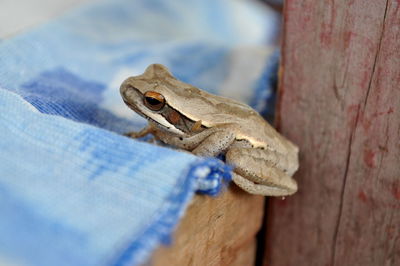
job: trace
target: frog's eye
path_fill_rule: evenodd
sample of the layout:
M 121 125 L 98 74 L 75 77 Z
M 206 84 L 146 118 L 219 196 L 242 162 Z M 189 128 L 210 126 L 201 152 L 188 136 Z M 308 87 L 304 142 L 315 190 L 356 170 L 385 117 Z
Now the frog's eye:
M 158 111 L 162 109 L 164 107 L 165 103 L 165 98 L 160 94 L 156 92 L 150 91 L 149 91 L 144 94 L 144 104 L 150 109 L 154 111 Z

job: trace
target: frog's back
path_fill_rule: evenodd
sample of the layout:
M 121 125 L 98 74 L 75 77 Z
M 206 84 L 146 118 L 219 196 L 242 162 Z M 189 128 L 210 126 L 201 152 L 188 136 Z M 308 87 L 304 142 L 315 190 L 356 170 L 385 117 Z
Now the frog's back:
M 240 102 L 229 98 L 218 96 L 214 96 L 210 98 L 206 97 L 210 94 L 206 93 L 204 95 L 208 101 L 216 101 L 211 104 L 212 107 L 203 110 L 201 116 L 204 120 L 204 125 L 210 127 L 225 124 L 235 124 L 238 130 L 236 138 L 239 139 L 244 139 L 250 142 L 253 146 L 258 147 L 269 148 L 284 153 L 293 151 L 297 151 L 297 147 L 285 138 L 280 135 L 261 115 L 249 106 Z
M 284 151 L 297 148 L 284 138 L 271 126 L 253 109 L 249 106 L 233 99 L 215 95 L 209 93 L 201 90 L 189 84 L 180 81 L 172 77 L 162 81 L 169 89 L 171 96 L 167 101 L 173 106 L 176 105 L 182 107 L 180 109 L 183 115 L 194 121 L 201 120 L 203 125 L 207 127 L 212 127 L 225 124 L 233 124 L 237 126 L 237 139 L 244 139 L 248 141 L 255 147 L 271 148 L 271 149 Z M 183 110 L 194 110 L 190 113 Z M 177 87 L 182 88 L 179 90 L 173 90 Z

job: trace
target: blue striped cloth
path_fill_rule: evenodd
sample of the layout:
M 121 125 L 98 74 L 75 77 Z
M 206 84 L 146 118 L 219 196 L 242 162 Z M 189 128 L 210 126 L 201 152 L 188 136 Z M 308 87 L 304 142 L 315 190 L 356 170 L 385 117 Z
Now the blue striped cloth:
M 211 195 L 216 195 L 230 178 L 230 167 L 215 158 L 198 158 L 190 154 L 124 137 L 121 133 L 140 129 L 146 122 L 126 107 L 119 96 L 119 84 L 126 78 L 143 72 L 147 64 L 164 63 L 179 79 L 209 91 L 246 101 L 266 114 L 271 114 L 273 93 L 269 86 L 276 69 L 276 57 L 271 57 L 271 50 L 267 45 L 274 36 L 277 17 L 269 11 L 247 2 L 216 0 L 198 1 L 136 0 L 107 0 L 87 4 L 51 22 L 0 43 L 0 265 L 137 265 L 147 261 L 152 251 L 162 242 L 168 242 L 172 232 L 197 189 Z

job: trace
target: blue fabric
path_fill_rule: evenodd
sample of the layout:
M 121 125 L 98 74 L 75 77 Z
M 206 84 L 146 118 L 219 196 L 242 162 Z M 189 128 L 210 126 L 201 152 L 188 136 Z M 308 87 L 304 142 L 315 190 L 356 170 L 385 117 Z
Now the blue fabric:
M 126 107 L 120 98 L 119 85 L 126 78 L 143 72 L 149 63 L 163 63 L 179 78 L 208 91 L 242 99 L 267 112 L 270 105 L 260 104 L 260 99 L 268 100 L 272 92 L 266 78 L 271 72 L 270 50 L 265 45 L 273 35 L 276 17 L 256 6 L 235 1 L 213 0 L 206 1 L 126 0 L 108 0 L 85 5 L 54 21 L 0 43 L 0 264 L 45 265 L 137 265 L 146 261 L 154 248 L 163 242 L 168 244 L 171 233 L 196 190 L 211 195 L 217 195 L 229 180 L 231 168 L 216 158 L 198 158 L 190 154 L 124 137 L 121 133 L 140 129 L 146 122 Z M 236 80 L 243 69 L 252 74 Z M 245 31 L 242 24 L 253 30 Z

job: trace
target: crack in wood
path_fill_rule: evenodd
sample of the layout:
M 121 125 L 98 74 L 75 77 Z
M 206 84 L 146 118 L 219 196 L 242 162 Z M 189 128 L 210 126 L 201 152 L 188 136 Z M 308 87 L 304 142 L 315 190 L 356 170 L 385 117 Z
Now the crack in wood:
M 384 147 L 387 149 L 389 137 L 389 124 L 390 126 L 389 119 L 391 118 L 387 118 L 386 121 L 385 136 L 385 140 Z M 378 166 L 377 175 L 376 173 L 377 179 L 379 179 L 381 172 L 383 160 L 385 156 L 386 152 L 384 152 L 380 157 L 379 163 Z
M 341 108 L 344 108 L 345 104 L 345 102 L 343 96 L 341 95 L 343 90 L 344 85 L 347 79 L 347 77 L 349 66 L 349 57 L 346 57 L 345 66 L 343 77 L 340 82 L 340 84 L 338 87 L 337 76 L 337 67 L 334 68 L 333 77 L 333 86 L 334 94 L 336 98 L 340 104 Z M 343 30 L 346 21 L 348 16 L 348 15 L 347 11 L 344 16 L 341 20 L 340 26 L 340 30 Z M 334 57 L 335 63 L 335 67 L 337 64 L 337 57 Z
M 375 56 L 373 65 L 372 70 L 371 77 L 368 84 L 367 93 L 364 102 L 363 110 L 365 110 L 367 104 L 368 98 L 372 84 L 373 78 L 375 73 L 377 60 L 381 49 L 381 45 L 385 29 L 385 24 L 387 15 L 389 0 L 387 0 L 386 3 L 383 20 L 381 34 L 379 39 L 378 46 Z
M 391 262 L 391 265 L 394 265 L 395 253 L 396 242 L 400 240 L 400 238 L 396 238 L 393 242 L 392 248 L 390 250 L 388 247 L 387 253 L 386 251 L 385 257 L 389 258 Z M 392 224 L 393 222 L 393 218 L 394 212 L 391 212 L 388 224 Z M 389 253 L 391 254 L 388 254 Z
M 343 182 L 341 188 L 341 192 L 339 206 L 339 212 L 337 220 L 333 237 L 333 244 L 331 250 L 331 264 L 332 266 L 336 265 L 336 249 L 340 227 L 343 208 L 344 197 L 345 193 L 347 180 L 351 157 L 351 153 L 352 145 L 360 117 L 360 106 L 358 105 L 357 109 L 357 113 L 354 125 L 351 129 L 350 134 L 350 138 L 348 147 L 347 152 L 346 164 L 344 173 Z M 385 28 L 385 24 L 388 10 L 389 0 L 387 0 L 386 3 L 383 19 L 382 26 L 381 34 L 379 40 L 377 50 L 375 54 L 371 75 L 371 77 L 369 81 L 367 90 L 366 95 L 364 100 L 362 113 L 364 113 L 368 100 L 371 87 L 372 87 L 372 83 L 376 70 L 376 66 L 381 48 L 381 45 L 384 34 Z
M 347 181 L 348 172 L 350 164 L 351 156 L 351 149 L 355 133 L 359 119 L 360 115 L 360 106 L 357 106 L 357 113 L 356 118 L 354 124 L 351 129 L 350 134 L 350 138 L 347 149 L 347 153 L 345 169 L 341 189 L 341 193 L 339 205 L 339 213 L 338 215 L 334 233 L 333 238 L 333 243 L 331 253 L 332 254 L 331 261 L 331 265 L 333 266 L 335 265 L 336 255 L 336 250 L 338 234 L 341 221 L 342 212 L 343 208 L 344 197 L 345 189 Z

